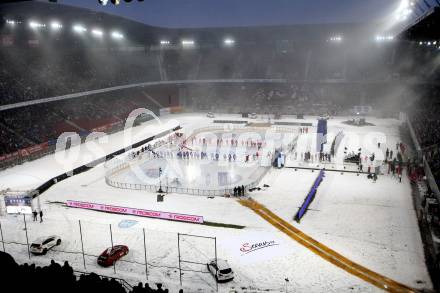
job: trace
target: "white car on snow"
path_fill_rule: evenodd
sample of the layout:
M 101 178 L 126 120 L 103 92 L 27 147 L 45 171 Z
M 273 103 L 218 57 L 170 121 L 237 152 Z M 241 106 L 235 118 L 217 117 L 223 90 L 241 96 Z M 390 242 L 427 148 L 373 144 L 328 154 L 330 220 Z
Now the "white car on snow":
M 214 113 L 210 112 L 208 112 L 207 115 L 208 118 L 215 118 L 215 117 Z
M 41 237 L 36 239 L 31 245 L 30 248 L 30 252 L 34 254 L 45 254 L 51 249 L 56 246 L 59 246 L 61 243 L 61 239 L 59 236 L 53 235 L 51 236 Z
M 232 280 L 234 277 L 234 273 L 230 267 L 226 260 L 218 259 L 217 260 L 213 259 L 207 264 L 207 267 L 210 272 L 215 278 L 218 282 L 224 282 Z

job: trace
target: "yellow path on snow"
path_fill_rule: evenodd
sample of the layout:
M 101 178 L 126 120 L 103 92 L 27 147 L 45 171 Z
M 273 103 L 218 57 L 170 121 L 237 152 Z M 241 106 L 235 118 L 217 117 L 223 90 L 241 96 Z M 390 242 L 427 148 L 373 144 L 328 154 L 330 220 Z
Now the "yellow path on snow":
M 367 268 L 352 261 L 328 247 L 305 234 L 272 212 L 263 205 L 251 199 L 238 200 L 240 204 L 253 210 L 257 214 L 281 231 L 305 247 L 329 262 L 357 277 L 381 289 L 391 292 L 418 292 L 416 290 L 382 275 L 370 270 Z

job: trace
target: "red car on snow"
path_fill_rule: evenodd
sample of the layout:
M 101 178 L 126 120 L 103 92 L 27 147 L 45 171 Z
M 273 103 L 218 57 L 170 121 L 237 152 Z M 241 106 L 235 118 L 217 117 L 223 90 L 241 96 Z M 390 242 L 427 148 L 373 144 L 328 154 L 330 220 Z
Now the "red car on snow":
M 106 267 L 111 266 L 118 260 L 124 256 L 128 254 L 129 250 L 127 246 L 123 245 L 117 245 L 108 248 L 99 256 L 97 261 L 99 265 Z

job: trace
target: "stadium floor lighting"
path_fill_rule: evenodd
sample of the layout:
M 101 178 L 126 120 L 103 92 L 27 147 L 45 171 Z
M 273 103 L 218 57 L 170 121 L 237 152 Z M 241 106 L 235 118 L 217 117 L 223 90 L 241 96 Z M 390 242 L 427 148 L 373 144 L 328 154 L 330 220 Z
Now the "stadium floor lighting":
M 30 28 L 35 29 L 41 28 L 46 26 L 44 24 L 33 21 L 30 21 L 29 24 Z
M 385 36 L 377 35 L 379 36 L 375 36 L 377 37 L 375 38 L 377 42 L 390 41 L 394 40 L 394 36 L 388 35 L 389 36 Z
M 59 22 L 55 21 L 53 21 L 52 23 L 51 21 L 50 27 L 51 25 L 51 29 L 56 30 L 58 30 L 62 28 L 62 26 Z
M 330 40 L 330 41 L 335 42 L 341 42 L 342 41 L 342 37 L 340 36 L 333 36 L 335 37 L 331 37 Z
M 124 36 L 120 33 L 115 31 L 111 33 L 112 38 L 117 39 L 123 39 Z
M 94 29 L 90 32 L 94 35 L 100 37 L 104 34 L 103 33 L 102 31 L 97 29 Z
M 181 43 L 183 46 L 192 46 L 194 45 L 194 41 L 192 40 L 182 40 Z
M 230 46 L 234 45 L 235 44 L 235 40 L 234 40 L 230 38 L 225 38 L 227 39 L 223 39 L 225 40 L 223 41 L 225 45 Z
M 87 31 L 88 30 L 84 27 L 80 25 L 74 25 L 73 28 L 74 31 L 78 33 L 83 33 Z
M 161 40 L 160 43 L 162 45 L 169 45 L 170 43 L 170 41 L 166 40 Z

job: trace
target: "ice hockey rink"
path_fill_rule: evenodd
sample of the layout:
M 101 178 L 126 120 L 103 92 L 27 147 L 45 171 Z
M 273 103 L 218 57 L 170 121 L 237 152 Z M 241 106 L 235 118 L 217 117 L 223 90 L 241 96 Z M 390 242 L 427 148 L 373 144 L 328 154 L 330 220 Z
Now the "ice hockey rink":
M 60 248 L 43 256 L 31 256 L 33 263 L 48 264 L 52 258 L 59 261 L 66 259 L 78 271 L 92 270 L 108 276 L 118 276 L 135 284 L 139 281 L 157 281 L 167 275 L 169 289 L 180 287 L 177 233 L 216 237 L 218 257 L 227 260 L 236 274 L 234 281 L 219 285 L 218 292 L 264 292 L 285 292 L 286 287 L 296 292 L 380 292 L 379 288 L 341 269 L 293 240 L 232 197 L 167 193 L 162 201 L 157 201 L 156 191 L 115 188 L 106 183 L 106 166 L 102 163 L 88 171 L 59 182 L 34 200 L 33 205 L 41 207 L 45 215 L 44 223 L 33 222 L 30 216 L 26 223 L 29 240 L 48 233 L 59 235 L 63 240 Z M 395 176 L 388 175 L 385 167 L 381 167 L 382 173 L 375 184 L 354 166 L 343 162 L 344 153 L 362 149 L 362 156 L 370 156 L 374 153 L 377 161 L 383 160 L 386 148 L 396 150 L 396 144 L 402 141 L 399 132 L 400 120 L 390 119 L 366 118 L 373 125 L 360 127 L 344 124 L 352 117 L 332 117 L 328 122 L 328 141 L 323 150 L 328 151 L 332 140 L 341 131 L 345 134 L 334 162 L 303 161 L 300 153 L 309 149 L 309 135 L 299 132 L 300 126 L 290 126 L 297 141 L 296 151 L 286 153 L 285 168 L 262 167 L 257 163 L 252 168 L 220 158 L 220 162 L 209 160 L 203 164 L 195 159 L 175 160 L 180 168 L 186 170 L 180 184 L 201 189 L 211 189 L 219 171 L 237 174 L 224 183 L 230 187 L 236 184 L 244 185 L 255 181 L 260 189 L 249 192 L 248 196 L 264 205 L 288 223 L 353 261 L 377 273 L 413 288 L 432 288 L 426 267 L 416 214 L 413 207 L 410 182 L 404 175 L 401 184 Z M 128 141 L 122 132 L 109 135 L 104 138 L 1 171 L 0 176 L 0 190 L 9 189 L 19 191 L 31 190 L 53 177 L 150 136 L 179 125 L 184 133 L 189 134 L 200 128 L 219 126 L 212 120 L 249 120 L 237 115 L 219 115 L 215 118 L 208 118 L 204 112 L 160 117 L 161 123 L 150 121 L 132 129 L 132 137 Z M 201 225 L 71 208 L 64 204 L 69 200 L 202 216 L 205 221 L 216 225 Z M 1 221 L 6 250 L 19 262 L 29 261 L 26 246 L 13 244 L 26 242 L 23 215 L 6 215 Z M 185 292 L 213 292 L 217 290 L 215 281 L 202 265 L 186 263 L 185 268 L 206 272 L 183 272 L 182 281 Z M 213 256 L 213 242 L 187 237 L 181 241 L 181 257 L 194 262 L 205 263 Z M 111 241 L 130 246 L 129 262 L 119 262 L 116 268 L 101 268 L 97 266 L 94 256 L 110 245 Z M 299 224 L 293 219 L 318 174 L 317 169 L 326 168 L 324 179 L 319 188 L 314 201 Z M 139 162 L 141 172 L 154 174 L 159 167 L 166 169 L 168 160 L 154 159 Z M 281 119 L 269 121 L 311 123 L 310 134 L 316 132 L 317 117 L 296 118 L 285 116 Z M 245 244 L 266 242 L 275 244 L 245 255 L 240 249 Z M 116 175 L 119 181 L 136 184 L 139 179 L 130 171 Z M 255 123 L 269 123 L 268 117 L 259 117 Z M 87 255 L 84 259 L 80 254 L 82 244 Z M 110 223 L 113 230 L 111 240 L 108 232 Z M 83 237 L 81 244 L 79 220 Z M 146 272 L 145 257 L 148 264 Z

